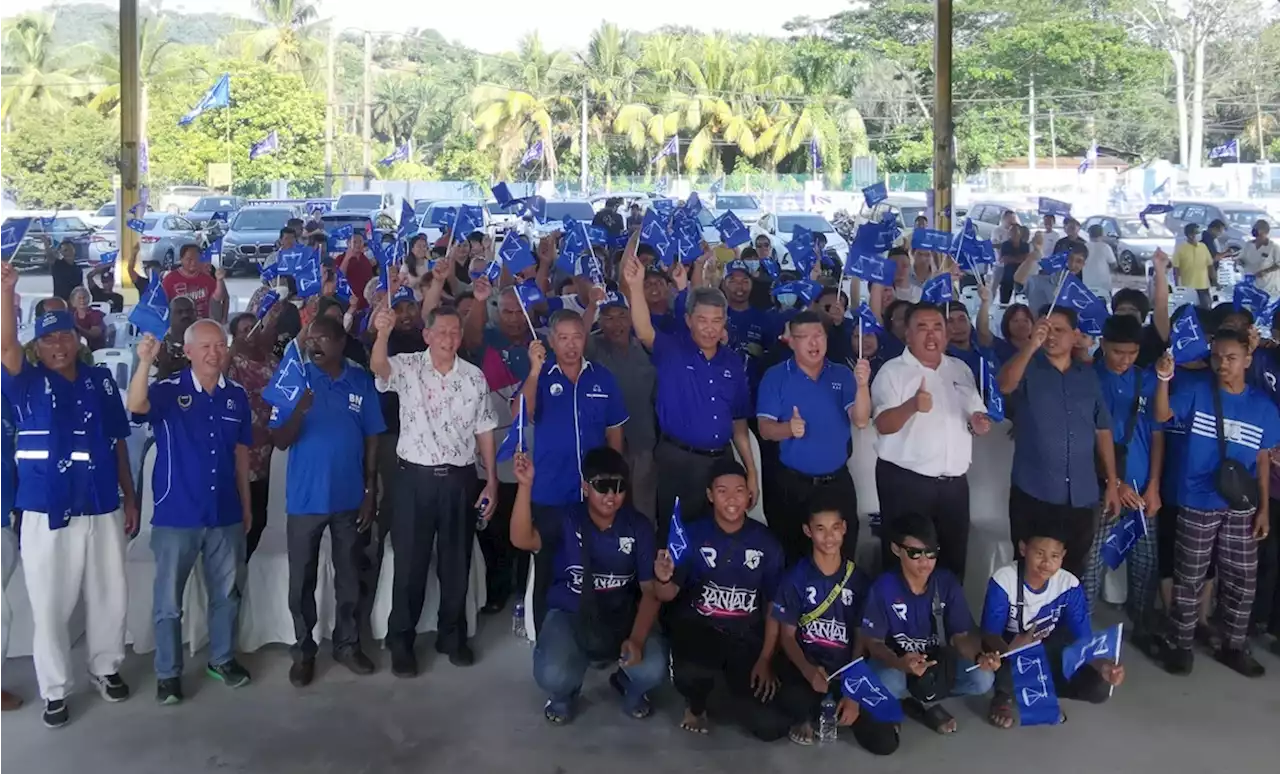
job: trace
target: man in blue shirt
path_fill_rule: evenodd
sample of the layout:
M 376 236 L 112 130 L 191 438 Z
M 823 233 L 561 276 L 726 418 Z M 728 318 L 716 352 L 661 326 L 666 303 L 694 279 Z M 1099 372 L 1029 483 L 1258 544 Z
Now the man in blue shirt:
M 320 546 L 326 527 L 330 534 L 337 610 L 332 638 L 334 659 L 360 676 L 374 672 L 374 664 L 360 649 L 360 570 L 363 545 L 359 535 L 370 527 L 375 511 L 377 479 L 376 448 L 378 435 L 386 429 L 371 375 L 354 363 L 343 358 L 346 336 L 339 320 L 321 316 L 311 323 L 309 342 L 310 362 L 304 366 L 308 388 L 292 410 L 273 407 L 270 424 L 274 445 L 281 451 L 289 449 L 286 497 L 289 573 L 289 606 L 294 622 L 296 642 L 291 649 L 294 661 L 289 679 L 298 688 L 311 683 L 318 646 L 311 636 L 317 622 L 315 595 Z
M 727 264 L 721 286 L 727 300 L 726 321 L 729 347 L 743 356 L 746 363 L 749 384 L 754 397 L 764 370 L 763 359 L 767 351 L 776 344 L 781 331 L 777 317 L 771 310 L 754 307 L 750 303 L 752 285 L 751 270 L 746 261 L 735 259 Z
M 244 564 L 245 534 L 252 524 L 249 485 L 249 449 L 252 443 L 252 422 L 248 398 L 242 387 L 223 377 L 221 370 L 227 354 L 227 334 L 218 322 L 206 319 L 193 324 L 184 333 L 184 353 L 192 365 L 173 375 L 148 385 L 148 373 L 161 344 L 148 334 L 138 345 L 139 362 L 129 385 L 127 407 L 136 420 L 151 423 L 158 449 L 152 480 L 154 498 L 151 543 L 156 562 L 153 609 L 156 633 L 157 702 L 175 705 L 183 700 L 181 677 L 183 666 L 181 623 L 185 585 L 198 557 L 202 561 L 208 598 L 210 653 L 206 674 L 235 689 L 249 683 L 250 675 L 234 658 L 240 601 L 237 577 Z
M 645 296 L 643 267 L 635 254 L 638 231 L 629 242 L 622 266 L 636 338 L 650 351 L 657 374 L 657 410 L 660 438 L 655 454 L 659 475 L 658 503 L 659 534 L 665 534 L 673 504 L 679 496 L 686 519 L 694 519 L 704 509 L 707 475 L 717 460 L 730 457 L 730 442 L 745 465 L 750 506 L 754 504 L 759 490 L 747 420 L 751 407 L 746 368 L 740 356 L 722 342 L 726 332 L 726 301 L 720 290 L 698 287 L 690 295 L 686 313 L 687 328 L 673 334 L 655 330 Z
M 0 663 L 7 659 L 9 631 L 12 617 L 12 612 L 7 596 L 7 588 L 18 561 L 18 539 L 10 523 L 17 484 L 17 474 L 15 457 L 17 416 L 10 401 L 5 397 L 0 399 L 0 408 L 3 412 L 3 429 L 0 438 L 3 443 L 3 456 L 0 460 L 0 469 L 3 477 L 0 481 L 0 497 L 3 501 L 0 507 L 0 537 L 3 553 L 0 563 L 0 593 L 4 595 L 0 600 Z M 12 711 L 21 707 L 22 699 L 17 695 L 4 690 L 0 695 L 2 711 Z
M 1247 677 L 1259 677 L 1266 671 L 1245 648 L 1251 609 L 1256 589 L 1257 545 L 1269 536 L 1270 449 L 1280 443 L 1280 414 L 1269 397 L 1247 385 L 1244 377 L 1251 358 L 1248 334 L 1232 329 L 1221 329 L 1214 334 L 1211 353 L 1214 382 L 1200 382 L 1170 398 L 1168 384 L 1173 377 L 1173 359 L 1164 357 L 1157 365 L 1159 382 L 1155 396 L 1155 416 L 1162 421 L 1177 419 L 1188 425 L 1187 447 L 1178 492 L 1180 506 L 1175 554 L 1172 618 L 1174 626 L 1173 650 L 1167 655 L 1165 667 L 1173 674 L 1188 674 L 1194 665 L 1191 647 L 1197 619 L 1197 601 L 1212 557 L 1216 557 L 1219 580 L 1219 611 L 1224 641 L 1215 658 Z
M 43 720 L 47 727 L 60 727 L 70 720 L 66 700 L 74 685 L 70 664 L 71 638 L 68 631 L 71 616 L 83 595 L 91 682 L 108 702 L 127 699 L 130 691 L 117 672 L 123 660 L 127 593 L 124 568 L 127 535 L 137 528 L 138 514 L 125 440 L 131 432 L 110 370 L 78 362 L 79 338 L 69 311 L 47 311 L 35 320 L 35 362 L 29 362 L 17 337 L 15 288 L 19 277 L 8 262 L 0 270 L 4 315 L 0 330 L 3 395 L 14 411 L 16 441 L 11 460 L 16 462 L 16 488 L 6 482 L 5 528 L 10 507 L 22 510 L 21 546 L 25 580 L 32 610 L 34 664 L 41 695 L 45 702 Z
M 623 446 L 623 428 L 628 416 L 621 392 L 612 374 L 604 367 L 585 360 L 586 328 L 581 317 L 575 312 L 563 309 L 551 314 L 549 334 L 555 362 L 547 362 L 545 345 L 535 339 L 529 346 L 531 370 L 521 389 L 527 414 L 532 420 L 535 434 L 534 463 L 542 472 L 532 489 L 533 502 L 540 507 L 558 507 L 581 501 L 581 459 L 586 451 L 605 444 L 621 453 Z
M 1104 515 L 1115 516 L 1122 510 L 1111 419 L 1091 366 L 1073 360 L 1073 351 L 1078 341 L 1077 321 L 1074 309 L 1057 306 L 1045 309 L 1026 345 L 1008 362 L 1002 366 L 998 377 L 999 390 L 1008 397 L 1015 441 L 1009 504 L 1009 516 L 1014 550 L 1026 538 L 1025 529 L 1036 515 L 1047 513 L 1066 525 L 1066 568 L 1078 577 L 1082 574 L 1096 530 L 1095 507 L 1101 502 Z
M 852 559 L 857 546 L 858 516 L 855 485 L 847 467 L 852 441 L 850 422 L 862 429 L 870 422 L 871 402 L 869 389 L 870 367 L 866 361 L 858 362 L 856 375 L 844 365 L 827 361 L 827 335 L 821 318 L 813 311 L 804 311 L 790 321 L 788 343 L 794 354 L 792 359 L 768 369 L 761 383 L 756 407 L 761 438 L 780 443 L 780 464 L 775 479 L 771 481 L 768 510 L 770 527 L 782 545 L 789 562 L 797 561 L 808 552 L 804 528 L 808 520 L 810 500 L 820 493 L 841 503 L 840 510 L 846 522 L 844 556 Z
M 519 484 L 511 525 L 513 546 L 546 555 L 549 580 L 542 605 L 548 608 L 539 629 L 533 660 L 534 681 L 549 695 L 543 714 L 555 726 L 570 721 L 588 666 L 594 662 L 618 662 L 620 666 L 610 677 L 610 684 L 622 695 L 625 712 L 640 720 L 652 713 L 648 694 L 665 680 L 668 669 L 667 649 L 659 633 L 651 631 L 660 608 L 654 582 L 655 543 L 650 521 L 626 502 L 629 494 L 629 472 L 623 455 L 608 446 L 589 450 L 582 460 L 581 502 L 533 511 L 534 465 L 526 455 L 518 455 L 514 465 Z

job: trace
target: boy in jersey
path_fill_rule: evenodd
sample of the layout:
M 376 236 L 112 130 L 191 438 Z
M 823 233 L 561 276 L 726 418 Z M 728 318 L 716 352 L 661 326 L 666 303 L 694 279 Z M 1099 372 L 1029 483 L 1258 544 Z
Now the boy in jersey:
M 1007 652 L 1037 641 L 1042 641 L 1051 666 L 1056 693 L 1059 697 L 1086 701 L 1097 704 L 1107 701 L 1111 686 L 1119 685 L 1124 679 L 1124 668 L 1110 660 L 1098 659 L 1079 669 L 1068 681 L 1062 671 L 1062 652 L 1066 646 L 1092 633 L 1087 602 L 1080 581 L 1061 565 L 1067 549 L 1059 525 L 1046 519 L 1032 524 L 1028 539 L 1019 543 L 1020 560 L 996 571 L 990 579 L 983 608 L 982 625 L 984 645 L 997 652 Z M 989 719 L 994 726 L 1007 729 L 1014 726 L 1012 661 L 1002 664 L 996 675 L 996 689 L 990 706 Z
M 511 519 L 511 543 L 518 549 L 535 552 L 547 549 L 552 576 L 546 596 L 547 613 L 539 628 L 533 663 L 535 682 L 550 695 L 543 712 L 548 722 L 558 726 L 569 722 L 589 664 L 618 661 L 620 667 L 610 678 L 610 684 L 622 695 L 625 711 L 635 719 L 645 718 L 652 712 L 648 693 L 661 684 L 667 673 L 667 652 L 661 636 L 650 631 L 660 608 L 653 578 L 655 547 L 652 527 L 648 519 L 626 503 L 629 478 L 627 463 L 620 453 L 606 446 L 587 451 L 582 460 L 583 502 L 539 510 L 536 520 L 532 504 L 533 464 L 528 455 L 517 455 L 513 466 L 518 488 Z M 590 574 L 592 584 L 584 597 L 583 585 Z
M 841 558 L 846 526 L 839 503 L 823 495 L 810 502 L 808 519 L 802 530 L 812 543 L 811 555 L 802 559 L 785 575 L 770 614 L 780 627 L 780 643 L 785 659 L 779 659 L 779 703 L 791 723 L 790 740 L 801 745 L 812 745 L 814 736 L 813 723 L 824 697 L 832 692 L 839 693 L 840 678 L 829 678 L 862 651 L 856 637 L 868 582 L 864 574 L 855 570 L 853 562 Z M 853 726 L 853 734 L 861 746 L 876 755 L 890 755 L 898 746 L 897 724 L 877 722 L 869 713 L 861 713 L 857 702 L 841 695 L 836 715 L 839 726 Z
M 950 734 L 958 730 L 956 721 L 939 701 L 950 696 L 982 695 L 991 689 L 1000 660 L 997 653 L 984 653 L 959 580 L 947 569 L 937 567 L 939 550 L 935 525 L 927 516 L 906 513 L 887 526 L 892 552 L 901 562 L 898 568 L 889 568 L 874 581 L 865 603 L 862 624 L 863 641 L 880 681 L 902 701 L 904 711 L 939 734 Z M 965 670 L 976 663 L 980 668 L 971 672 Z
M 772 534 L 763 524 L 745 518 L 749 500 L 746 471 L 735 459 L 722 457 L 713 463 L 708 479 L 707 496 L 713 508 L 713 518 L 701 518 L 686 525 L 687 548 L 677 566 L 667 550 L 660 551 L 654 567 L 658 599 L 673 604 L 667 624 L 671 644 L 673 685 L 688 703 L 680 727 L 697 734 L 708 734 L 707 700 L 717 676 L 723 676 L 741 711 L 743 725 L 761 741 L 774 741 L 786 735 L 789 724 L 779 707 L 772 702 L 777 686 L 773 665 L 779 633 L 778 622 L 764 615 L 775 595 L 783 568 L 783 551 Z

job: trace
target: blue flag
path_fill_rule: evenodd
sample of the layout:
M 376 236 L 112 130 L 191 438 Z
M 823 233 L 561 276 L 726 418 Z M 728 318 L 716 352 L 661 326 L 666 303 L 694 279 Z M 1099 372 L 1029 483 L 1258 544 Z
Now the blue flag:
M 218 108 L 228 107 L 230 98 L 229 74 L 224 73 L 194 107 L 178 120 L 179 126 L 188 126 L 205 111 Z
M 752 240 L 749 231 L 742 222 L 730 209 L 715 219 L 712 224 L 719 230 L 722 243 L 729 248 L 735 248 L 748 243 Z
M 1100 550 L 1101 558 L 1111 570 L 1117 569 L 1143 536 L 1147 535 L 1147 525 L 1144 510 L 1126 510 L 1121 517 L 1115 521 Z
M 816 136 L 810 138 L 809 151 L 811 166 L 811 172 L 816 173 L 821 170 L 821 155 Z
M 256 316 L 258 320 L 263 320 L 270 310 L 280 299 L 279 292 L 272 290 L 265 293 L 260 301 Z
M 1053 215 L 1056 217 L 1070 217 L 1071 213 L 1071 204 L 1047 197 L 1039 197 L 1038 202 L 1038 212 L 1043 215 Z
M 146 228 L 146 222 L 141 219 L 134 218 L 126 220 L 126 226 L 137 233 L 141 234 L 145 232 Z
M 912 249 L 939 252 L 948 252 L 951 245 L 951 235 L 947 232 L 934 229 L 923 229 L 917 228 L 912 231 Z
M 418 227 L 417 216 L 413 206 L 408 200 L 402 200 L 402 209 L 398 226 L 397 233 L 398 238 L 402 240 L 407 240 L 416 233 Z
M 352 295 L 352 289 L 344 273 L 339 269 L 335 269 L 335 297 L 345 303 L 349 303 Z
M 1153 203 L 1146 206 L 1139 214 L 1139 218 L 1145 228 L 1150 228 L 1150 225 L 1146 219 L 1148 215 L 1152 215 L 1167 214 L 1173 210 L 1173 206 L 1169 204 L 1155 204 Z
M 211 263 L 214 257 L 222 253 L 223 239 L 220 237 L 202 249 L 200 258 L 201 262 L 207 263 Z
M 504 209 L 517 200 L 512 195 L 506 182 L 500 182 L 491 187 L 491 191 L 498 206 Z
M 545 296 L 534 279 L 529 279 L 514 286 L 518 299 L 526 309 L 534 304 L 545 300 Z
M 1076 313 L 1078 329 L 1091 336 L 1100 336 L 1102 325 L 1109 315 L 1105 303 L 1088 289 L 1080 278 L 1073 274 L 1068 274 L 1063 281 L 1055 302 L 1056 306 L 1073 309 Z
M 949 272 L 935 276 L 926 281 L 922 287 L 921 296 L 922 301 L 938 305 L 954 301 L 953 279 Z
M 1065 647 L 1062 654 L 1063 675 L 1069 681 L 1077 671 L 1094 660 L 1102 659 L 1119 664 L 1123 624 L 1117 624 L 1099 632 L 1095 632 Z
M 534 195 L 516 201 L 520 204 L 520 216 L 525 219 L 541 223 L 546 222 L 546 201 L 544 197 Z
M 108 265 L 115 264 L 119 256 L 119 250 L 114 250 L 101 253 L 99 257 L 99 265 Z
M 525 400 L 522 392 L 519 397 L 518 409 L 513 422 L 496 454 L 496 461 L 501 462 L 511 459 L 518 453 L 523 453 L 526 449 L 524 436 L 528 423 Z
M 484 226 L 484 208 L 480 205 L 462 205 L 459 209 L 456 219 L 453 225 L 451 243 L 456 243 L 464 240 L 473 232 L 482 230 Z
M 385 157 L 379 160 L 378 164 L 382 166 L 390 166 L 398 162 L 408 161 L 410 157 L 409 145 L 406 143 L 396 148 L 389 154 Z
M 578 274 L 578 258 L 590 249 L 587 233 L 578 221 L 567 215 L 563 221 L 563 228 L 560 243 L 560 250 L 556 262 L 556 268 L 566 274 Z
M 696 220 L 697 216 L 702 212 L 703 206 L 696 191 L 690 193 L 686 200 L 682 209 L 682 212 L 686 213 L 689 217 Z
M 439 208 L 432 210 L 429 225 L 440 227 L 443 230 L 451 229 L 457 217 L 457 207 L 448 207 L 446 208 Z
M 768 275 L 772 280 L 776 281 L 780 278 L 781 268 L 777 260 L 772 258 L 764 258 L 760 260 L 760 266 Z
M 880 680 L 865 659 L 861 659 L 846 669 L 841 684 L 844 696 L 855 701 L 870 714 L 876 721 L 884 723 L 901 723 L 904 718 L 904 712 L 899 701 Z
M 523 237 L 509 232 L 503 240 L 498 252 L 498 256 L 505 264 L 507 268 L 513 275 L 532 267 L 535 263 L 535 258 L 527 240 Z
M 1021 726 L 1058 724 L 1061 715 L 1048 656 L 1042 643 L 1038 643 L 1033 647 L 1010 656 L 1015 698 L 1018 706 Z
M 1238 160 L 1239 156 L 1239 144 L 1237 139 L 1232 139 L 1226 143 L 1215 147 L 1209 150 L 1207 158 L 1212 159 L 1234 158 Z
M 1187 305 L 1172 320 L 1170 336 L 1170 346 L 1175 363 L 1180 364 L 1201 360 L 1208 356 L 1210 351 L 1208 340 L 1199 323 L 1194 307 Z
M 673 235 L 675 242 L 676 257 L 683 262 L 688 262 L 697 258 L 702 254 L 702 235 L 700 225 L 696 219 L 687 219 L 683 220 L 677 220 Z
M 668 198 L 658 198 L 651 202 L 650 208 L 663 218 L 664 222 L 664 227 L 669 220 L 674 216 L 676 209 L 676 202 Z
M 262 389 L 261 398 L 271 405 L 282 410 L 292 411 L 309 385 L 307 379 L 304 365 L 296 339 L 290 341 L 278 366 L 270 382 Z
M 129 322 L 144 333 L 150 333 L 158 339 L 164 337 L 169 328 L 169 302 L 158 271 L 152 271 L 146 293 L 142 295 L 129 316 Z
M 878 333 L 883 331 L 883 327 L 876 317 L 874 312 L 864 300 L 859 306 L 855 312 L 851 314 L 847 313 L 853 319 L 860 320 L 860 325 L 861 333 Z
M 528 148 L 521 158 L 519 166 L 522 168 L 532 163 L 542 157 L 543 153 L 543 144 L 540 139 Z
M 656 212 L 656 208 L 652 208 L 645 214 L 640 231 L 640 241 L 648 245 L 658 252 L 665 265 L 669 265 L 666 261 L 666 256 L 675 252 L 674 246 L 668 233 L 665 219 Z
M 851 252 L 844 269 L 844 274 L 850 276 L 856 276 L 870 283 L 885 285 L 893 285 L 897 267 L 895 262 L 889 259 L 874 255 Z
M 821 283 L 813 280 L 804 279 L 775 284 L 772 291 L 775 298 L 782 295 L 789 294 L 796 295 L 806 305 L 810 304 L 821 294 L 823 287 Z
M 668 531 L 667 544 L 667 549 L 674 565 L 678 566 L 686 555 L 689 547 L 686 531 L 682 521 L 680 499 L 676 496 Z
M 1066 271 L 1069 259 L 1069 251 L 1061 251 L 1039 260 L 1039 270 L 1046 274 L 1055 274 Z
M 1248 309 L 1254 316 L 1255 320 L 1261 320 L 1264 311 L 1270 303 L 1270 296 L 1264 291 L 1253 284 L 1245 283 L 1236 284 L 1233 291 L 1233 305 L 1236 310 Z
M 966 218 L 963 228 L 953 241 L 952 252 L 961 268 L 976 275 L 981 274 L 983 266 L 994 264 L 996 258 L 994 246 L 989 240 L 983 240 L 978 237 L 975 227 L 971 219 Z
M 0 228 L 0 256 L 5 260 L 11 259 L 29 229 L 33 219 L 28 216 L 23 218 L 13 218 L 6 220 Z
M 998 384 L 998 370 L 986 355 L 981 355 L 980 368 L 982 378 L 980 388 L 982 390 L 988 417 L 994 422 L 1002 422 L 1005 418 L 1005 409 L 1004 398 Z
M 666 156 L 678 154 L 678 134 L 670 138 L 664 145 L 657 155 L 650 160 L 650 165 L 656 164 L 660 160 Z
M 250 160 L 255 160 L 261 156 L 276 152 L 279 148 L 279 139 L 276 131 L 272 130 L 265 138 L 252 146 L 249 155 Z
M 308 248 L 300 258 L 292 273 L 296 283 L 299 297 L 305 299 L 320 294 L 322 287 L 322 273 L 320 257 L 318 250 Z
M 481 276 L 485 277 L 490 284 L 496 286 L 501 275 L 502 267 L 502 260 L 492 260 L 486 267 Z
M 872 208 L 877 204 L 887 199 L 888 194 L 885 182 L 878 182 L 862 189 L 867 208 Z
M 803 226 L 797 225 L 793 227 L 791 241 L 786 244 L 795 269 L 801 276 L 806 278 L 810 276 L 815 260 L 813 233 Z
M 308 214 L 319 215 L 329 211 L 331 207 L 330 202 L 325 200 L 308 200 L 305 204 L 305 209 Z

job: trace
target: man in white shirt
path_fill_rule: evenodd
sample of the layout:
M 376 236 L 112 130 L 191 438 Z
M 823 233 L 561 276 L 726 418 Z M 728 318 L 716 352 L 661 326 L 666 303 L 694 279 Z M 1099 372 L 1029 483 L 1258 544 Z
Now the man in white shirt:
M 1056 222 L 1055 216 L 1051 214 L 1044 214 L 1042 222 L 1044 228 L 1036 232 L 1036 235 L 1041 237 L 1041 257 L 1048 257 L 1054 253 L 1058 240 L 1062 238 L 1063 234 L 1055 230 Z
M 1088 229 L 1087 257 L 1082 274 L 1082 278 L 1086 286 L 1101 298 L 1110 299 L 1112 292 L 1112 268 L 1117 262 L 1114 250 L 1103 238 L 1103 231 L 1100 225 L 1094 224 Z
M 396 392 L 399 397 L 400 431 L 396 451 L 400 466 L 390 533 L 395 551 L 392 608 L 388 620 L 386 644 L 391 653 L 393 675 L 400 677 L 416 677 L 417 663 L 413 650 L 417 623 L 421 615 L 433 545 L 437 553 L 440 600 L 436 649 L 457 666 L 470 666 L 475 658 L 467 643 L 465 608 L 477 515 L 487 519 L 493 514 L 498 496 L 493 431 L 497 424 L 484 372 L 456 355 L 461 341 L 461 321 L 456 310 L 448 306 L 429 313 L 424 334 L 428 350 L 388 356 L 388 343 L 396 316 L 383 305 L 374 316 L 375 339 L 369 363 L 379 392 Z M 475 499 L 477 450 L 488 480 L 479 498 Z
M 1280 293 L 1280 245 L 1269 239 L 1270 224 L 1265 220 L 1258 220 L 1253 227 L 1253 239 L 1243 245 L 1239 255 L 1239 262 L 1244 273 L 1255 275 L 1255 284 L 1274 298 Z
M 907 315 L 907 350 L 883 366 L 873 382 L 871 392 L 874 421 L 878 432 L 876 478 L 883 524 L 893 523 L 897 516 L 914 513 L 929 517 L 937 528 L 940 550 L 939 561 L 960 579 L 964 577 L 970 516 L 967 474 L 972 456 L 972 435 L 987 433 L 992 425 L 970 369 L 959 359 L 944 355 L 947 344 L 946 321 L 939 307 L 924 303 L 915 305 Z M 892 566 L 889 542 L 882 538 L 883 566 Z
M 1009 241 L 1013 230 L 1019 227 L 1015 213 L 1011 210 L 1006 209 L 1002 212 L 1000 223 L 993 231 L 991 239 L 994 246 L 998 249 L 1005 241 Z

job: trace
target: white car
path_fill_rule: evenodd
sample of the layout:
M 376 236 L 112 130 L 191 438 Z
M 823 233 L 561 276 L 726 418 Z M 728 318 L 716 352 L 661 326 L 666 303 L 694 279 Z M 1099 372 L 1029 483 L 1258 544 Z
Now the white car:
M 751 230 L 753 238 L 758 234 L 766 234 L 773 243 L 775 254 L 782 269 L 787 270 L 794 269 L 787 246 L 795 227 L 800 226 L 813 232 L 823 234 L 827 241 L 825 255 L 834 259 L 842 265 L 848 254 L 849 244 L 826 218 L 816 213 L 802 212 L 788 212 L 778 214 L 766 213 Z
M 463 205 L 480 206 L 483 211 L 484 225 L 486 233 L 491 233 L 491 218 L 488 208 L 484 206 L 485 203 L 478 200 L 442 200 L 432 202 L 424 212 L 419 223 L 419 233 L 426 235 L 429 241 L 433 244 L 443 235 L 443 229 L 436 225 L 432 225 L 432 220 L 438 212 Z
M 708 205 L 714 210 L 714 215 L 718 215 L 728 210 L 732 210 L 745 226 L 754 225 L 764 213 L 758 199 L 753 195 L 742 193 L 721 193 L 715 195 Z
M 152 211 L 163 211 L 172 214 L 184 213 L 188 210 L 200 199 L 206 196 L 215 195 L 217 192 L 202 186 L 183 186 L 179 185 L 166 188 L 159 193 L 151 205 Z

